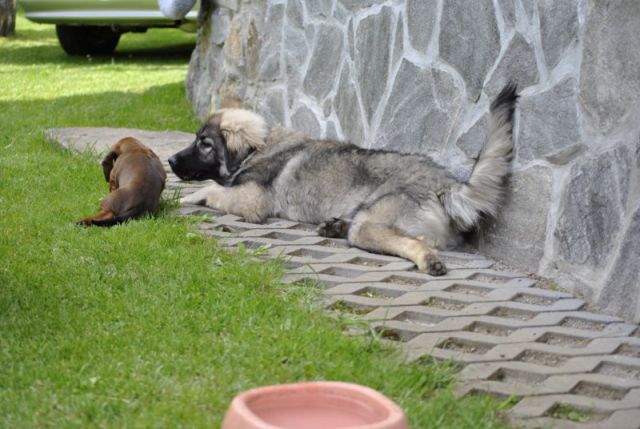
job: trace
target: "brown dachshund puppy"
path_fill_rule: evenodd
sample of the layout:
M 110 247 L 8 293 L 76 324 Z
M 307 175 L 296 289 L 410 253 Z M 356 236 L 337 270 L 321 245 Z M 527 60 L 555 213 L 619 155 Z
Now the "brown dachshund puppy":
M 111 226 L 133 218 L 137 218 L 147 214 L 156 214 L 159 208 L 160 196 L 165 184 L 166 174 L 160 160 L 153 151 L 136 139 L 129 137 L 121 140 L 113 146 L 102 162 L 103 171 L 106 180 L 109 184 L 109 194 L 101 203 L 101 209 L 96 215 L 79 220 L 76 224 L 87 226 L 91 225 L 104 226 Z

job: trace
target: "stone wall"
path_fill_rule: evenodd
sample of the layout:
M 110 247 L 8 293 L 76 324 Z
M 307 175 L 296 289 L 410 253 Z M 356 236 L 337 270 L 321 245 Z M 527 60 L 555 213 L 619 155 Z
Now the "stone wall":
M 492 97 L 512 78 L 522 90 L 515 128 L 516 156 L 507 204 L 501 216 L 490 223 L 477 241 L 481 251 L 512 265 L 558 279 L 560 285 L 578 292 L 607 311 L 635 320 L 640 319 L 640 171 L 640 1 L 631 0 L 221 0 L 214 4 L 203 2 L 197 47 L 190 65 L 187 88 L 195 110 L 203 118 L 218 107 L 243 106 L 259 111 L 272 123 L 293 127 L 318 137 L 347 139 L 366 148 L 388 148 L 429 154 L 464 178 L 487 135 L 487 110 Z

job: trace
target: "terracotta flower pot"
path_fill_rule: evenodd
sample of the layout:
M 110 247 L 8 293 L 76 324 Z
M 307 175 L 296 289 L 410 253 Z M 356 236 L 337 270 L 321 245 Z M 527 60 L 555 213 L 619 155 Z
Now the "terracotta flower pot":
M 221 429 L 376 429 L 408 429 L 407 420 L 402 410 L 393 402 L 375 390 L 355 384 L 339 382 L 307 382 L 263 387 L 250 390 L 235 397 L 228 410 Z

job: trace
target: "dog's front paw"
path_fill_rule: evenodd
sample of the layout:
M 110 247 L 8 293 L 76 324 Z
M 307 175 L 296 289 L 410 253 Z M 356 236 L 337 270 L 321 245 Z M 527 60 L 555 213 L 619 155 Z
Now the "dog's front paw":
M 444 263 L 439 260 L 435 255 L 429 253 L 418 266 L 419 271 L 425 271 L 429 274 L 433 276 L 441 276 L 447 274 L 447 269 Z
M 317 230 L 318 235 L 325 237 L 332 238 L 346 238 L 348 231 L 349 227 L 349 223 L 342 219 L 337 218 L 333 218 L 318 225 Z
M 179 202 L 183 205 L 185 204 L 204 205 L 205 205 L 207 199 L 203 196 L 199 196 L 197 192 L 192 194 L 191 194 L 184 197 L 180 198 Z

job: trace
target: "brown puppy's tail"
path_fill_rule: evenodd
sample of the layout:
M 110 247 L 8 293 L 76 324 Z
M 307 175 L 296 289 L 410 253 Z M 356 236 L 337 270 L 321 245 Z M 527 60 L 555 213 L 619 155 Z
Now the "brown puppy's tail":
M 95 226 L 108 227 L 116 225 L 122 223 L 126 221 L 141 216 L 135 209 L 130 211 L 122 214 L 123 215 L 114 216 L 112 212 L 108 211 L 101 211 L 99 214 L 92 217 L 82 219 L 75 224 L 83 226 Z
M 484 146 L 474 167 L 470 177 L 466 183 L 458 185 L 443 195 L 442 200 L 445 210 L 453 220 L 458 228 L 463 231 L 469 230 L 477 224 L 483 214 L 494 216 L 501 201 L 504 193 L 504 182 L 510 170 L 513 148 L 512 135 L 513 115 L 517 97 L 517 86 L 510 82 L 503 89 L 492 103 L 490 109 L 489 132 L 488 142 Z
M 124 222 L 130 219 L 137 217 L 134 212 L 130 214 L 126 214 L 118 216 L 115 216 L 109 219 L 97 220 L 91 220 L 91 225 L 95 226 L 106 227 L 110 227 Z

